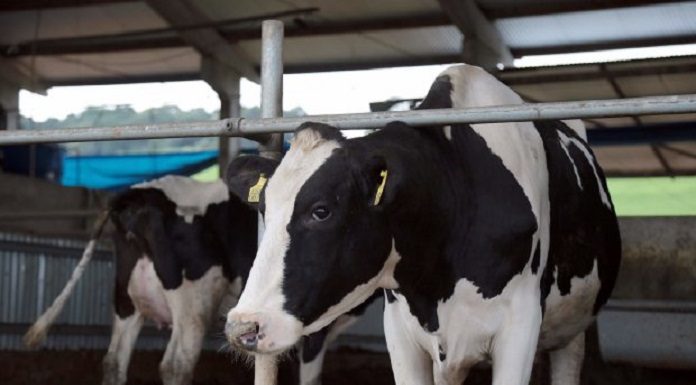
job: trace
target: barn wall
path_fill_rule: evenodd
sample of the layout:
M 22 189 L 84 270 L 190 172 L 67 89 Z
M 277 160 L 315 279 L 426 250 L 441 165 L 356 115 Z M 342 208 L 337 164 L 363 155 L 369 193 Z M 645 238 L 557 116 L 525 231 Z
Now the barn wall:
M 6 233 L 0 233 L 0 349 L 16 350 L 22 348 L 21 336 L 61 291 L 77 263 L 86 244 L 81 241 Z M 111 301 L 114 277 L 114 265 L 111 251 L 101 246 L 95 254 L 51 331 L 44 346 L 50 349 L 103 349 L 108 347 L 111 326 L 112 306 Z M 142 349 L 164 349 L 167 333 L 159 333 L 152 328 L 146 328 L 137 346 Z
M 105 206 L 104 204 L 108 198 L 103 192 L 91 191 L 83 188 L 67 187 L 46 181 L 25 176 L 9 174 L 0 172 L 0 212 L 15 214 L 25 212 L 35 213 L 45 211 L 54 211 L 88 209 L 98 209 Z M 54 218 L 49 220 L 33 218 L 29 220 L 7 220 L 0 218 L 0 231 L 22 232 L 36 234 L 48 234 L 74 237 L 77 235 L 84 236 L 90 225 L 82 218 Z

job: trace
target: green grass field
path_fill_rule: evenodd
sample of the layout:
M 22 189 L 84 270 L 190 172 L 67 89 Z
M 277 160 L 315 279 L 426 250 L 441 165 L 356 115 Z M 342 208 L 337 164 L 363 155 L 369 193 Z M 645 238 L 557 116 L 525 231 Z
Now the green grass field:
M 608 178 L 608 185 L 618 216 L 675 216 L 696 215 L 696 176 L 670 178 L 666 177 Z M 205 181 L 212 181 L 218 177 L 218 166 L 213 166 L 193 176 L 198 180 Z
M 630 178 L 608 178 L 608 185 L 618 216 L 675 216 L 696 215 L 696 177 L 690 176 L 688 177 L 652 177 Z

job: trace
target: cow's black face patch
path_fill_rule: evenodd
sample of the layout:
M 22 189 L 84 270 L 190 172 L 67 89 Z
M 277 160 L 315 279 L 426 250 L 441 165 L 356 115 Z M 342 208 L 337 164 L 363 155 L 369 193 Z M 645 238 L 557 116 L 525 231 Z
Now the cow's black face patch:
M 383 166 L 382 162 L 359 162 L 355 154 L 344 148 L 338 148 L 304 184 L 296 196 L 292 216 L 287 226 L 289 244 L 284 260 L 285 270 L 282 290 L 286 300 L 284 306 L 285 310 L 299 319 L 306 326 L 315 321 L 330 307 L 338 303 L 358 286 L 368 282 L 380 272 L 391 250 L 391 240 L 382 207 L 374 205 L 374 195 L 380 180 L 379 174 Z

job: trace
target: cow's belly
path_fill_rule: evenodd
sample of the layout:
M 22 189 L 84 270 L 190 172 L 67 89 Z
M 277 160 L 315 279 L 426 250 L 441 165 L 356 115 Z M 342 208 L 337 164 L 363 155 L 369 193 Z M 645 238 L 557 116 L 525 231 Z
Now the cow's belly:
M 411 312 L 408 303 L 402 295 L 396 295 L 397 301 L 386 306 L 399 308 L 399 323 L 389 326 L 403 328 L 412 341 L 429 354 L 435 363 L 435 368 L 444 376 L 460 367 L 484 360 L 489 357 L 491 342 L 496 334 L 506 327 L 506 319 L 518 319 L 516 313 L 529 311 L 529 306 L 540 306 L 538 300 L 527 294 L 529 288 L 538 284 L 537 278 L 526 272 L 513 278 L 501 295 L 490 299 L 482 299 L 476 286 L 465 280 L 459 280 L 452 298 L 438 304 L 439 329 L 435 333 L 426 332 Z M 572 279 L 570 293 L 562 297 L 555 283 L 546 299 L 546 307 L 539 336 L 538 351 L 554 349 L 564 346 L 574 337 L 585 329 L 594 319 L 592 312 L 600 285 L 596 262 L 592 272 L 585 277 Z
M 137 310 L 145 317 L 155 322 L 158 327 L 172 324 L 172 317 L 171 312 L 164 294 L 164 289 L 161 282 L 157 276 L 152 261 L 145 256 L 139 259 L 131 274 L 128 286 L 128 294 Z
M 597 261 L 595 260 L 593 270 L 586 276 L 581 278 L 577 277 L 572 278 L 570 292 L 566 295 L 562 296 L 555 281 L 546 300 L 546 311 L 543 318 L 538 346 L 540 350 L 547 350 L 561 347 L 568 343 L 575 336 L 586 328 L 594 320 L 593 309 L 601 284 L 598 275 Z

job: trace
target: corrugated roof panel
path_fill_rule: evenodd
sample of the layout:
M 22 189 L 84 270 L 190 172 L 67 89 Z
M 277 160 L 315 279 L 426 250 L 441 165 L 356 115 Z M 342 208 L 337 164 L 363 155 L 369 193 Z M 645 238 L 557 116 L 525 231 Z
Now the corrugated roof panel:
M 661 173 L 665 171 L 664 168 L 650 146 L 644 145 L 634 145 L 630 146 L 604 146 L 592 148 L 597 158 L 599 163 L 607 174 L 618 173 L 630 174 L 645 173 Z M 687 157 L 668 150 L 661 150 L 662 155 L 667 161 L 671 168 L 676 171 L 685 170 L 692 170 L 696 169 L 696 159 Z M 668 143 L 669 147 L 674 147 L 691 152 L 696 152 L 696 143 L 692 142 L 683 142 L 679 143 Z
M 607 174 L 620 172 L 627 173 L 636 173 L 640 172 L 651 173 L 663 172 L 663 168 L 649 146 L 639 145 L 641 146 L 606 146 L 596 147 L 592 150 L 596 156 L 599 163 Z
M 360 19 L 386 17 L 395 17 L 418 14 L 426 12 L 439 11 L 439 6 L 436 0 L 382 0 L 378 1 L 370 0 L 295 0 L 291 1 L 275 0 L 237 0 L 233 1 L 225 0 L 197 0 L 196 5 L 212 18 L 217 19 L 235 18 L 251 16 L 294 9 L 316 7 L 320 10 L 310 17 L 319 20 L 333 20 L 346 21 L 352 19 Z
M 38 22 L 38 38 L 59 38 L 119 33 L 136 30 L 168 27 L 166 23 L 144 3 L 132 2 L 96 6 L 73 8 L 55 8 L 43 10 L 41 12 L 31 11 L 0 13 L 0 44 L 7 44 L 24 42 L 34 40 Z
M 693 93 L 696 89 L 696 76 L 692 73 L 685 73 L 681 74 L 672 74 L 645 76 L 623 77 L 617 79 L 617 83 L 628 97 L 648 96 Z
M 675 123 L 682 122 L 696 122 L 696 114 L 672 114 L 670 115 L 644 115 L 640 117 L 641 122 L 645 124 Z
M 343 61 L 350 62 L 386 59 L 406 59 L 431 55 L 455 55 L 459 52 L 461 44 L 461 34 L 456 27 L 431 27 L 398 31 L 382 31 L 359 34 L 314 36 L 298 38 L 286 38 L 284 45 L 284 59 L 286 65 L 303 64 L 331 63 Z M 260 41 L 244 41 L 239 44 L 249 56 L 253 60 L 258 62 L 260 57 Z
M 144 50 L 102 54 L 50 56 L 40 56 L 35 59 L 35 68 L 42 78 L 49 82 L 71 79 L 109 78 L 124 79 L 132 76 L 178 74 L 188 72 L 198 72 L 200 67 L 200 55 L 190 48 L 175 48 L 170 49 Z M 24 57 L 19 60 L 26 73 L 31 73 L 32 58 Z
M 616 95 L 608 82 L 600 79 L 583 82 L 559 82 L 539 84 L 517 85 L 513 86 L 514 90 L 535 100 L 545 102 L 586 100 L 597 99 L 614 99 Z
M 496 20 L 495 24 L 501 32 L 506 43 L 512 48 L 537 47 L 612 41 L 645 38 L 653 38 L 696 34 L 696 2 L 684 2 L 638 7 L 567 13 L 551 15 L 514 18 Z

